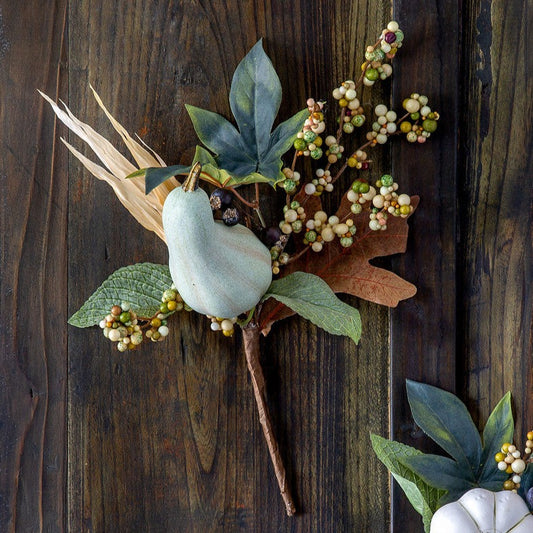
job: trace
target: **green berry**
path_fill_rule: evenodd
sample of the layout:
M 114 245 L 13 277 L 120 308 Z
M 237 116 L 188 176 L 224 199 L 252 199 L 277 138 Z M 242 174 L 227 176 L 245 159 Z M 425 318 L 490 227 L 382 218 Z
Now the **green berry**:
M 416 113 L 411 113 L 410 116 L 411 120 L 415 121 L 419 119 L 420 117 L 420 113 L 418 112 L 414 112 Z
M 286 179 L 282 184 L 283 187 L 288 194 L 292 194 L 296 191 L 297 185 L 295 181 L 291 179 Z
M 317 237 L 317 233 L 313 230 L 309 230 L 311 231 L 307 231 L 305 235 L 305 239 L 309 242 L 315 242 Z
M 125 323 L 130 321 L 130 313 L 128 312 L 122 312 L 119 317 L 120 322 Z
M 384 186 L 388 187 L 393 185 L 394 181 L 392 176 L 388 174 L 386 174 L 381 177 L 381 184 Z
M 424 130 L 430 133 L 432 133 L 436 131 L 437 127 L 437 121 L 429 119 L 425 119 L 427 120 L 424 120 L 422 126 Z
M 353 238 L 351 237 L 342 237 L 340 240 L 340 242 L 341 246 L 347 248 L 353 245 Z
M 359 115 L 359 114 L 352 117 L 351 122 L 355 127 L 360 127 L 364 124 L 365 120 L 365 116 L 363 115 Z
M 291 202 L 290 207 L 291 209 L 296 210 L 299 206 L 300 208 L 300 204 L 299 202 L 294 200 L 294 201 Z
M 316 159 L 314 160 L 319 159 L 322 157 L 323 153 L 322 149 L 317 147 L 313 150 L 310 153 L 311 158 Z
M 294 142 L 293 145 L 296 150 L 301 151 L 302 151 L 306 149 L 306 143 L 304 139 L 297 138 Z
M 376 81 L 379 77 L 379 71 L 378 73 L 377 69 L 371 68 L 366 71 L 365 76 L 368 80 L 372 81 Z
M 162 303 L 159 308 L 161 313 L 165 314 L 169 313 L 169 311 L 168 307 L 166 303 Z
M 343 131 L 348 134 L 352 133 L 354 130 L 354 125 L 350 122 L 348 122 L 343 125 Z
M 304 132 L 303 139 L 305 142 L 310 143 L 314 141 L 316 139 L 317 135 L 312 131 L 309 130 Z

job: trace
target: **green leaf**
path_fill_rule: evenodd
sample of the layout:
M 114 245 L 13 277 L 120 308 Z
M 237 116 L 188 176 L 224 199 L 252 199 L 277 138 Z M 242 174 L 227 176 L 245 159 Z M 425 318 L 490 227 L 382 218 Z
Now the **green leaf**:
M 512 413 L 511 400 L 511 393 L 509 391 L 498 403 L 490 415 L 485 426 L 483 433 L 483 450 L 481 460 L 481 472 L 479 478 L 480 482 L 493 480 L 502 483 L 507 479 L 508 475 L 498 469 L 494 459 L 494 455 L 499 452 L 503 443 L 508 442 L 512 442 L 514 433 L 514 421 Z
M 209 164 L 216 168 L 217 166 L 215 159 L 210 152 L 201 146 L 196 145 L 195 155 L 193 159 L 192 166 L 197 162 L 200 162 L 202 166 Z
M 279 157 L 288 151 L 291 147 L 298 133 L 302 128 L 309 114 L 308 108 L 307 108 L 300 111 L 287 120 L 279 124 L 271 134 L 268 147 L 268 153 L 271 158 Z
M 403 464 L 401 461 L 402 458 L 424 455 L 419 450 L 403 444 L 385 439 L 375 434 L 371 434 L 371 438 L 372 446 L 377 456 L 389 470 L 404 492 L 416 511 L 422 515 L 425 525 L 431 521 L 432 514 L 436 511 L 440 498 L 445 494 L 444 490 L 435 488 L 426 483 L 423 479 Z
M 359 313 L 356 309 L 341 301 L 322 278 L 312 274 L 301 272 L 295 272 L 283 278 L 273 281 L 262 300 L 272 297 L 284 304 L 303 317 L 332 334 L 350 336 L 357 344 L 361 335 L 361 323 Z
M 253 153 L 256 160 L 266 151 L 269 141 L 269 135 L 281 102 L 281 84 L 272 63 L 264 51 L 261 39 L 252 48 L 239 64 L 235 71 L 232 81 L 230 93 L 230 106 L 244 143 L 248 148 L 249 152 Z
M 146 170 L 148 169 L 144 168 L 140 168 L 142 169 L 139 169 L 126 176 L 125 179 L 128 179 L 136 177 L 145 176 Z
M 168 179 L 179 174 L 187 174 L 191 170 L 192 166 L 177 165 L 164 167 L 152 167 L 145 169 L 145 193 L 148 194 L 159 185 Z
M 149 317 L 154 315 L 160 307 L 162 293 L 172 285 L 172 281 L 167 264 L 163 265 L 148 263 L 140 263 L 121 268 L 112 273 L 68 321 L 71 325 L 82 328 L 96 325 L 108 314 L 112 306 L 125 301 L 130 303 L 133 310 L 140 316 Z
M 185 105 L 193 124 L 194 128 L 200 140 L 213 152 L 218 155 L 217 162 L 218 166 L 227 170 L 228 172 L 237 174 L 239 176 L 245 176 L 257 170 L 257 160 L 250 154 L 239 133 L 235 127 L 223 117 L 219 114 L 190 105 Z
M 467 475 L 473 480 L 476 478 L 481 458 L 481 441 L 478 431 L 471 418 L 466 407 L 455 395 L 432 386 L 407 380 L 407 390 L 409 402 L 414 419 L 421 429 L 455 459 L 467 471 Z
M 429 485 L 436 488 L 449 491 L 466 491 L 476 486 L 474 482 L 469 477 L 469 472 L 464 470 L 457 462 L 449 458 L 431 454 L 415 455 L 399 459 L 406 467 L 410 469 Z
M 529 509 L 533 512 L 533 506 L 531 500 L 527 498 L 527 492 L 533 488 L 533 463 L 528 463 L 524 472 L 522 473 L 521 478 L 520 488 L 518 490 L 518 494 L 525 500 L 527 505 Z
M 220 185 L 224 187 L 233 187 L 255 183 L 271 183 L 271 180 L 260 174 L 255 172 L 241 177 L 228 173 L 225 169 L 220 169 L 217 167 L 210 164 L 202 165 L 201 177 L 205 180 L 209 181 L 216 186 Z

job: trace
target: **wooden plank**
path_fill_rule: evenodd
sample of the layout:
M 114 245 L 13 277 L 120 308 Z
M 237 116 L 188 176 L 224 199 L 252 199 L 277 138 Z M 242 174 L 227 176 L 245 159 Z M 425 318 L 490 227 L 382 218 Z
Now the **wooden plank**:
M 391 438 L 416 447 L 428 449 L 429 442 L 413 422 L 405 394 L 405 378 L 433 384 L 455 392 L 456 370 L 456 272 L 455 268 L 456 246 L 456 161 L 459 102 L 459 57 L 460 33 L 459 4 L 451 2 L 429 2 L 419 3 L 397 0 L 393 3 L 395 16 L 407 36 L 402 52 L 402 59 L 395 71 L 393 82 L 395 102 L 400 102 L 414 92 L 428 95 L 430 108 L 440 111 L 441 119 L 437 133 L 423 146 L 396 143 L 393 147 L 393 176 L 411 192 L 421 195 L 421 203 L 410 224 L 411 229 L 407 253 L 395 260 L 396 270 L 403 274 L 418 287 L 417 295 L 391 312 Z M 393 493 L 393 531 L 420 531 L 420 517 L 410 506 L 399 487 L 395 483 Z
M 387 313 L 381 307 L 361 303 L 366 335 L 360 347 L 329 336 L 300 320 L 292 319 L 277 326 L 263 344 L 263 357 L 274 424 L 301 514 L 290 520 L 285 515 L 258 421 L 240 340 L 229 341 L 206 331 L 205 318 L 185 314 L 166 345 L 147 346 L 133 354 L 117 354 L 97 331 L 71 331 L 69 343 L 69 447 L 68 522 L 70 531 L 280 531 L 386 530 L 388 526 L 388 479 L 369 450 L 368 430 L 383 434 L 387 431 L 388 388 Z M 181 104 L 188 102 L 229 115 L 227 97 L 234 67 L 259 37 L 264 36 L 266 48 L 280 75 L 285 94 L 280 116 L 285 117 L 301 108 L 309 94 L 321 97 L 358 69 L 366 43 L 373 42 L 388 18 L 388 2 L 298 2 L 287 2 L 162 3 L 146 1 L 137 3 L 73 2 L 70 8 L 70 78 L 69 101 L 73 111 L 118 143 L 89 94 L 87 83 L 93 82 L 111 111 L 131 130 L 136 131 L 170 163 L 189 161 L 194 149 L 194 132 Z M 166 261 L 165 246 L 136 225 L 104 185 L 94 181 L 72 161 L 69 201 L 69 312 L 74 311 L 100 282 L 118 267 L 141 260 Z
M 62 531 L 65 514 L 64 496 L 65 470 L 66 311 L 66 226 L 67 158 L 64 150 L 55 148 L 55 121 L 36 92 L 37 87 L 52 95 L 64 90 L 66 50 L 65 45 L 66 1 L 5 3 L 0 10 L 0 122 L 2 134 L 0 139 L 1 213 L 1 307 L 0 325 L 2 354 L 0 364 L 0 531 Z
M 528 2 L 515 0 L 510 2 L 495 1 L 491 2 L 474 1 L 465 3 L 464 86 L 465 110 L 461 122 L 463 153 L 461 164 L 460 212 L 461 242 L 457 268 L 465 305 L 459 306 L 459 352 L 460 358 L 459 385 L 479 423 L 483 425 L 493 407 L 508 389 L 513 392 L 518 441 L 522 446 L 533 419 L 532 324 L 533 297 L 531 289 L 533 274 L 531 230 L 533 190 L 530 183 L 532 143 L 531 138 L 531 85 L 528 80 L 527 40 Z

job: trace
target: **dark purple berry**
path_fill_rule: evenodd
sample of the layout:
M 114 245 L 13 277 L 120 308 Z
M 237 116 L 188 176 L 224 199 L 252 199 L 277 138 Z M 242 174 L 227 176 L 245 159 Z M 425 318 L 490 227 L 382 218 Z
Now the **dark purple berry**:
M 227 190 L 220 188 L 216 188 L 213 192 L 210 197 L 210 202 L 212 210 L 225 209 L 231 206 L 233 199 L 233 195 Z
M 237 224 L 238 223 L 240 219 L 240 215 L 237 209 L 235 208 L 227 208 L 224 212 L 222 216 L 222 219 L 225 225 L 229 226 L 233 226 Z
M 277 227 L 271 227 L 265 230 L 265 231 L 263 240 L 266 246 L 269 247 L 273 246 L 279 239 L 282 234 L 281 230 Z
M 526 494 L 526 501 L 530 510 L 533 510 L 533 487 L 530 487 Z
M 384 40 L 389 44 L 391 44 L 396 41 L 396 34 L 393 32 L 386 32 Z

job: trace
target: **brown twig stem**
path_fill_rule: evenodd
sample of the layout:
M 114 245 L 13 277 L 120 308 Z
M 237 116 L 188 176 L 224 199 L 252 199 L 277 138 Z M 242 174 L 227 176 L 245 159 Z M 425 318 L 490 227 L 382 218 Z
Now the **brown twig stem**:
M 285 504 L 287 515 L 292 517 L 296 512 L 295 506 L 288 488 L 286 473 L 273 430 L 265 398 L 266 388 L 265 380 L 260 362 L 260 329 L 257 324 L 250 322 L 243 330 L 244 349 L 248 367 L 253 386 L 254 394 L 258 410 L 259 418 L 268 448 L 275 473 L 278 483 L 281 495 Z

